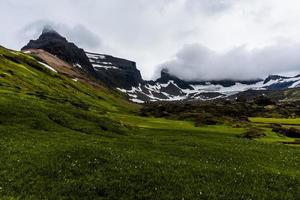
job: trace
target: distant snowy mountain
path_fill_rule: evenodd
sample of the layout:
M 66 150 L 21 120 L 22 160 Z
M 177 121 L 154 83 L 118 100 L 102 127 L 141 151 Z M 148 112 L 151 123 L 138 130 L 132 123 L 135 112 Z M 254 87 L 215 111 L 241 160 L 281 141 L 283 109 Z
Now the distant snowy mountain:
M 133 87 L 129 90 L 118 88 L 121 92 L 127 93 L 131 100 L 138 103 L 142 103 L 150 101 L 166 101 L 189 100 L 210 100 L 220 98 L 227 98 L 242 92 L 250 90 L 280 90 L 292 88 L 300 87 L 300 76 L 290 77 L 285 77 L 274 75 L 270 76 L 264 80 L 242 81 L 217 81 L 195 82 L 187 82 L 179 79 L 173 76 L 167 75 L 163 71 L 162 77 L 156 81 L 148 82 L 144 84 L 141 84 L 137 87 Z M 165 79 L 164 76 L 169 76 L 169 80 Z M 165 82 L 160 82 L 163 78 Z

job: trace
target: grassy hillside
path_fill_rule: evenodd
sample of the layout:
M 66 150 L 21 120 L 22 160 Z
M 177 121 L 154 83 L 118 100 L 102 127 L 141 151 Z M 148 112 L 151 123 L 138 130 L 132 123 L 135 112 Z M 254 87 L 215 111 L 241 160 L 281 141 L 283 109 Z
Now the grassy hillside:
M 285 145 L 278 142 L 292 139 L 274 134 L 268 127 L 264 127 L 268 140 L 259 139 L 251 140 L 240 137 L 246 130 L 242 127 L 236 128 L 225 125 L 195 127 L 193 122 L 136 116 L 140 106 L 127 102 L 122 95 L 101 87 L 93 87 L 71 79 L 47 69 L 30 56 L 0 48 L 0 199 L 297 199 L 300 195 L 300 147 Z M 263 119 L 255 119 L 257 123 Z

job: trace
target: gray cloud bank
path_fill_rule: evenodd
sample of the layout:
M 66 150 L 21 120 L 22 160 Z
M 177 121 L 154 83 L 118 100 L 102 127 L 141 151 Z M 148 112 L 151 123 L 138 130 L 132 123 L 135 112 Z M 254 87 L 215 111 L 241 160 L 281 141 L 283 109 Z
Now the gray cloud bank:
M 270 73 L 275 73 L 296 68 L 298 63 L 294 50 L 299 52 L 297 47 L 300 42 L 300 1 L 296 0 L 164 0 L 55 0 L 48 1 L 34 0 L 27 1 L 14 0 L 0 0 L 0 16 L 3 20 L 0 29 L 1 34 L 0 45 L 15 49 L 20 49 L 31 39 L 37 38 L 45 25 L 50 25 L 70 41 L 87 50 L 116 56 L 136 61 L 145 79 L 153 79 L 160 63 L 170 60 L 166 63 L 173 72 L 188 79 L 207 79 L 214 78 L 218 79 L 231 77 L 236 78 L 254 78 L 264 76 Z M 284 43 L 250 51 L 246 50 L 249 48 L 253 49 L 272 44 L 281 38 L 286 39 L 295 44 L 290 46 Z M 195 45 L 183 46 L 187 44 L 194 44 L 199 43 L 204 46 Z M 247 48 L 235 47 L 247 44 Z M 171 58 L 181 48 L 174 59 Z M 227 51 L 233 49 L 226 53 L 217 53 Z
M 263 78 L 271 74 L 279 74 L 287 72 L 300 72 L 300 44 L 278 44 L 258 49 L 248 50 L 243 46 L 235 48 L 225 53 L 218 53 L 203 46 L 198 44 L 191 44 L 183 47 L 175 56 L 175 58 L 160 65 L 160 68 L 167 68 L 171 74 L 175 75 L 185 80 L 220 80 L 224 79 L 245 80 L 250 80 L 259 78 Z

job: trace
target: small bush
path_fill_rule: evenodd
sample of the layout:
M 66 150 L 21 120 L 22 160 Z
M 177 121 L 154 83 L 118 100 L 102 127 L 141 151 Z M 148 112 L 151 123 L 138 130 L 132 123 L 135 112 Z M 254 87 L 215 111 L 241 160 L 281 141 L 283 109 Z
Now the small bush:
M 208 113 L 202 113 L 198 115 L 195 120 L 195 126 L 197 127 L 205 125 L 215 125 L 219 123 L 219 121 L 215 118 L 216 117 Z
M 241 135 L 242 138 L 253 139 L 254 139 L 266 136 L 266 135 L 263 130 L 255 127 L 250 127 L 245 133 Z
M 272 131 L 283 135 L 289 137 L 296 138 L 300 138 L 300 130 L 292 127 L 293 128 L 285 128 L 281 126 L 274 126 L 272 130 Z

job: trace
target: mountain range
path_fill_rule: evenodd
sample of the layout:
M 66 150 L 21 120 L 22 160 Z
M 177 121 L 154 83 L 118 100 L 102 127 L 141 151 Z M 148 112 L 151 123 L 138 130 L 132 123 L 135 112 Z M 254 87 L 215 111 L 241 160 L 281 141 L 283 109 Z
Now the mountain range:
M 221 98 L 233 98 L 238 94 L 250 91 L 254 93 L 258 92 L 260 95 L 264 91 L 269 91 L 290 89 L 300 87 L 300 75 L 293 77 L 287 77 L 276 75 L 271 75 L 265 79 L 249 80 L 245 81 L 233 80 L 190 81 L 183 80 L 169 73 L 168 69 L 161 69 L 161 77 L 153 81 L 149 81 L 143 80 L 140 71 L 136 68 L 136 63 L 132 61 L 103 54 L 88 52 L 78 47 L 73 43 L 69 41 L 54 30 L 45 28 L 39 38 L 35 40 L 31 40 L 27 45 L 22 48 L 22 51 L 26 53 L 33 53 L 40 57 L 46 64 L 51 65 L 48 54 L 48 59 L 41 55 L 47 53 L 66 62 L 69 68 L 73 68 L 82 73 L 89 75 L 90 78 L 94 79 L 111 88 L 116 89 L 126 94 L 131 101 L 138 103 L 142 103 L 152 101 L 167 101 L 190 100 L 209 100 Z

